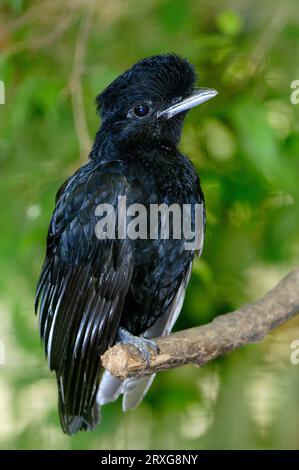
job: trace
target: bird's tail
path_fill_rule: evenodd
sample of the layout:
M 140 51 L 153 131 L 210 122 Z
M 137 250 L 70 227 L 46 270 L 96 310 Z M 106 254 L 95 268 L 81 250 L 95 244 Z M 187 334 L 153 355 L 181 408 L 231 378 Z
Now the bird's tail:
M 107 370 L 103 373 L 97 395 L 97 402 L 99 407 L 106 404 L 114 401 L 121 395 L 123 395 L 122 407 L 124 412 L 125 411 L 136 408 L 145 396 L 151 386 L 156 374 L 154 374 L 141 378 L 130 378 L 122 382 L 111 375 Z
M 66 434 L 71 435 L 81 430 L 84 431 L 89 431 L 95 428 L 99 422 L 100 418 L 100 411 L 95 400 L 91 406 L 87 407 L 83 411 L 81 415 L 71 415 L 68 408 L 64 402 L 63 389 L 60 382 L 59 378 L 57 378 L 58 390 L 58 404 L 59 414 L 61 425 L 63 430 Z

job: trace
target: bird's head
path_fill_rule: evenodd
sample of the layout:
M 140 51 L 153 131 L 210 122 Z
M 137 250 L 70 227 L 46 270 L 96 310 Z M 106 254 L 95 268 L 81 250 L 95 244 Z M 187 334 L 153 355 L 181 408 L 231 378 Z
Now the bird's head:
M 185 59 L 173 54 L 166 54 L 146 58 L 140 61 L 113 81 L 97 98 L 97 108 L 102 119 L 102 128 L 109 129 L 119 141 L 127 142 L 140 139 L 154 139 L 167 144 L 177 144 L 180 138 L 183 121 L 187 111 L 193 107 L 208 100 L 217 94 L 216 90 L 204 88 L 195 88 L 197 76 L 194 67 Z

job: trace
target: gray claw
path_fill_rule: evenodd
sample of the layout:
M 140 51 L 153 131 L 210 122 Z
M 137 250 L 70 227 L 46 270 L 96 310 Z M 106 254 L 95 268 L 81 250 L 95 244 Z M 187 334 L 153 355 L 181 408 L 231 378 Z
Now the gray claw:
M 134 346 L 138 349 L 141 354 L 147 369 L 150 365 L 151 355 L 150 348 L 154 350 L 155 353 L 159 353 L 159 349 L 157 345 L 153 340 L 142 337 L 132 335 L 132 334 L 123 328 L 119 328 L 117 336 L 120 343 L 123 344 L 130 344 Z
M 147 338 L 143 337 L 143 340 L 154 350 L 157 355 L 160 351 L 159 347 L 155 341 Z

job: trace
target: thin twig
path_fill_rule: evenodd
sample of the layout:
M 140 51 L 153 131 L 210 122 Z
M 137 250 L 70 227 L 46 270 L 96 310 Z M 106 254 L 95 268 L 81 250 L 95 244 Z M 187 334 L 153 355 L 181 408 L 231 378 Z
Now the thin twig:
M 156 339 L 160 352 L 152 355 L 150 367 L 145 370 L 143 361 L 138 350 L 132 346 L 118 344 L 109 349 L 101 358 L 102 365 L 118 378 L 123 379 L 133 376 L 141 376 L 189 364 L 201 366 L 224 354 L 239 348 L 247 344 L 260 341 L 273 329 L 299 314 L 299 268 L 293 271 L 280 281 L 278 285 L 256 302 L 244 306 L 234 312 L 219 316 L 209 324 L 172 334 L 166 337 L 161 337 Z
M 285 26 L 288 19 L 291 14 L 291 3 L 287 0 L 285 2 L 281 3 L 274 13 L 272 18 L 269 22 L 267 26 L 263 31 L 259 39 L 256 43 L 252 51 L 251 55 L 251 59 L 254 65 L 254 72 L 256 73 L 263 63 L 265 59 L 267 52 L 270 50 L 278 36 Z
M 63 34 L 71 27 L 75 20 L 75 15 L 72 10 L 63 20 L 59 20 L 58 24 L 53 27 L 51 31 L 40 36 L 31 38 L 25 41 L 17 42 L 17 43 L 5 48 L 5 54 L 14 54 L 19 53 L 24 50 L 28 50 L 37 51 L 43 48 L 47 48 L 60 39 Z
M 94 0 L 90 0 L 86 6 L 86 11 L 80 25 L 79 33 L 77 38 L 74 56 L 73 67 L 70 78 L 70 82 L 69 84 L 72 101 L 73 113 L 76 131 L 79 141 L 81 157 L 85 159 L 91 147 L 91 139 L 89 135 L 84 104 L 82 85 L 81 80 L 85 65 L 85 59 L 88 41 L 92 25 L 92 21 L 95 4 Z

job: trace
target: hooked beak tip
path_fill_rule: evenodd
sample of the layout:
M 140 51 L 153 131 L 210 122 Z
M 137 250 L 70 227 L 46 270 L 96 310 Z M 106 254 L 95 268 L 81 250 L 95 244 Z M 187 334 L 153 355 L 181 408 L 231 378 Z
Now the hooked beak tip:
M 158 113 L 157 117 L 163 116 L 168 119 L 180 113 L 188 110 L 213 98 L 218 95 L 218 91 L 214 89 L 206 88 L 198 88 L 189 96 L 183 99 L 177 103 L 171 106 L 159 113 Z

